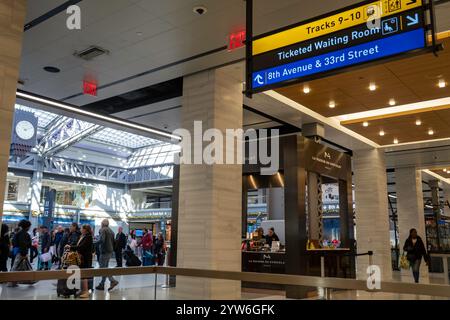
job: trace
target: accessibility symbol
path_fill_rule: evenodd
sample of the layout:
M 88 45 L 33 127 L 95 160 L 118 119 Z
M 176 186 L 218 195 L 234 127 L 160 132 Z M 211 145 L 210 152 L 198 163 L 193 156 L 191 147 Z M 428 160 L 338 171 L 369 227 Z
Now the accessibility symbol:
M 382 21 L 382 34 L 385 35 L 391 34 L 397 32 L 399 29 L 399 25 L 397 16 L 393 18 L 387 19 Z

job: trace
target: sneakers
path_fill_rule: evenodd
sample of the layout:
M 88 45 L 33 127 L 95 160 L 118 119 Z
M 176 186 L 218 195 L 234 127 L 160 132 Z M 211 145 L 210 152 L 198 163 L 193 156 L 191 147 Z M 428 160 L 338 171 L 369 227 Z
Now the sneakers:
M 115 281 L 111 282 L 109 289 L 107 290 L 110 291 L 114 289 L 114 287 L 116 287 L 119 283 L 118 281 Z
M 97 290 L 104 291 L 104 285 L 100 284 L 95 288 Z

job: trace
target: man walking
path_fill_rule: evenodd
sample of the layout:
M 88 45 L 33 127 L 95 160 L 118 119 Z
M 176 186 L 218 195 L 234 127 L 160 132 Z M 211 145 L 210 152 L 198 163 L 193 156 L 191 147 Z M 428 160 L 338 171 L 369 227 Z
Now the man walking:
M 126 247 L 127 242 L 127 238 L 125 234 L 123 232 L 123 228 L 119 226 L 115 239 L 115 255 L 117 264 L 116 267 L 123 267 L 122 263 L 123 259 L 122 260 L 123 255 L 123 251 Z
M 100 250 L 99 267 L 102 268 L 108 268 L 111 257 L 114 250 L 114 235 L 113 231 L 109 227 L 109 223 L 108 219 L 104 219 L 101 224 L 101 228 L 99 231 L 100 238 L 99 241 Z M 108 290 L 109 292 L 120 283 L 111 276 L 109 276 L 110 286 Z M 104 286 L 106 279 L 105 275 L 99 284 L 96 288 L 98 290 L 104 290 Z

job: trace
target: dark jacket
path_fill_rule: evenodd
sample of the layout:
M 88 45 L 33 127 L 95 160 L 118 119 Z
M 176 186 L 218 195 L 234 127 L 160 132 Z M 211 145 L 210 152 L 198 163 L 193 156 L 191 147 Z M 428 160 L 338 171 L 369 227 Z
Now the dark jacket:
M 68 244 L 71 246 L 76 245 L 78 243 L 79 239 L 81 236 L 81 232 L 77 230 L 75 231 L 70 233 L 68 237 Z
M 52 244 L 56 246 L 57 247 L 58 247 L 62 239 L 64 232 L 57 232 L 55 235 L 54 240 L 53 238 L 53 242 Z
M 18 252 L 23 256 L 27 255 L 31 247 L 31 238 L 27 231 L 26 231 L 22 229 L 14 235 L 13 241 L 13 246 L 14 248 L 18 248 L 19 250 Z
M 41 245 L 41 249 L 42 253 L 48 252 L 51 245 L 51 237 L 49 233 L 50 232 L 46 232 L 46 233 L 41 234 L 40 238 Z
M 272 233 L 274 234 L 272 236 L 266 235 L 265 237 L 266 243 L 270 246 L 272 246 L 272 242 L 275 241 L 279 241 L 279 238 L 276 233 Z
M 80 231 L 76 231 L 68 233 L 64 233 L 61 240 L 59 244 L 59 254 L 62 258 L 62 256 L 64 252 L 65 245 L 76 246 L 81 235 Z
M 77 251 L 81 257 L 82 264 L 81 262 L 80 268 L 92 268 L 92 256 L 94 248 L 92 235 L 88 234 L 86 235 L 82 235 L 79 240 L 77 244 L 78 245 L 71 246 L 71 249 Z
M 99 240 L 100 250 L 101 254 L 108 254 L 113 252 L 114 250 L 114 234 L 112 230 L 108 227 L 102 227 L 99 231 L 100 238 Z
M 407 259 L 411 262 L 412 262 L 423 259 L 421 258 L 423 257 L 427 263 L 428 261 L 428 256 L 424 243 L 420 237 L 418 236 L 415 244 L 413 244 L 412 239 L 413 238 L 408 237 L 408 238 L 405 242 L 403 249 L 407 254 Z
M 118 251 L 123 250 L 126 248 L 127 240 L 126 236 L 123 232 L 121 233 L 117 233 L 115 239 L 115 251 Z
M 6 232 L 5 234 L 0 235 L 0 258 L 5 260 L 8 259 L 9 255 L 9 245 L 10 243 L 9 236 Z
M 157 238 L 154 243 L 154 253 L 158 255 L 161 255 L 165 253 L 164 246 L 164 240 L 159 240 L 161 239 Z

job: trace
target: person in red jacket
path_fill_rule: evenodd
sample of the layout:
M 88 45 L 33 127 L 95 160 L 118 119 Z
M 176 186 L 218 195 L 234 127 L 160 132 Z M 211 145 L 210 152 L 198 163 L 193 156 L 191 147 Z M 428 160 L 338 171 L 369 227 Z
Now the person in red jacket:
M 144 229 L 144 235 L 141 241 L 143 251 L 142 253 L 143 261 L 143 265 L 146 266 L 153 264 L 151 263 L 153 255 L 152 251 L 153 245 L 153 237 L 151 232 L 146 229 Z

